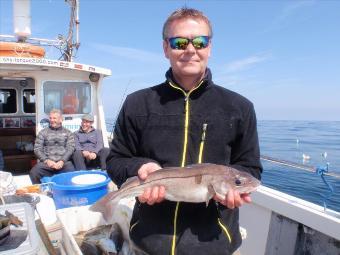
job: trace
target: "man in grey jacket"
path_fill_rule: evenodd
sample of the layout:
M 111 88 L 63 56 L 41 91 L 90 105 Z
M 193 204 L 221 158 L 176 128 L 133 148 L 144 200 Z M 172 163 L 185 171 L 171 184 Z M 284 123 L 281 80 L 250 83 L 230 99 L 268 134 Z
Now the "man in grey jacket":
M 33 184 L 41 183 L 40 179 L 43 177 L 66 172 L 74 171 L 74 167 L 70 159 L 73 153 L 75 146 L 73 133 L 69 130 L 63 127 L 62 126 L 62 115 L 60 110 L 56 109 L 52 109 L 49 115 L 49 127 L 46 128 L 40 131 L 36 139 L 34 149 L 35 154 L 39 161 L 31 170 L 29 174 Z
M 106 170 L 106 159 L 109 153 L 109 149 L 104 147 L 103 143 L 102 132 L 98 130 L 93 127 L 94 117 L 90 114 L 85 114 L 82 118 L 81 126 L 79 130 L 75 132 L 75 148 L 76 150 L 73 155 L 73 160 L 76 170 L 85 170 L 89 167 L 96 167 L 100 165 L 101 170 Z

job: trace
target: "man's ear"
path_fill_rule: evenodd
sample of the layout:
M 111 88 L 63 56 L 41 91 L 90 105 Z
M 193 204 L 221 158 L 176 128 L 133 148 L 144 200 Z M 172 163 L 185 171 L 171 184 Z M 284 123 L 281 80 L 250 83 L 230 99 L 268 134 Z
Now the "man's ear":
M 169 55 L 168 52 L 169 48 L 169 44 L 168 44 L 167 40 L 163 40 L 163 49 L 165 57 L 169 59 Z

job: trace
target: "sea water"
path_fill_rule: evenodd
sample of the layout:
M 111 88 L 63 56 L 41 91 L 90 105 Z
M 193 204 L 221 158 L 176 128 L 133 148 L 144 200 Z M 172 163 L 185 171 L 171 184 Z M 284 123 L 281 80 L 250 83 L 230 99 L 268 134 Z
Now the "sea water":
M 258 121 L 258 131 L 260 144 L 261 154 L 279 159 L 291 161 L 309 166 L 326 168 L 328 162 L 329 168 L 329 172 L 332 172 L 340 176 L 340 122 L 322 121 L 271 121 Z M 327 207 L 340 212 L 340 179 L 332 177 L 325 176 L 325 180 L 331 185 L 334 191 L 332 193 L 327 185 L 323 182 L 322 178 L 315 173 L 273 163 L 262 161 L 264 169 L 262 177 L 262 184 L 317 204 L 323 206 L 325 202 Z
M 296 163 L 314 167 L 325 167 L 329 164 L 329 171 L 335 173 L 340 176 L 340 122 L 322 121 L 286 121 L 260 120 L 258 123 L 258 130 L 261 154 L 282 160 L 291 161 Z M 319 175 L 315 173 L 273 163 L 270 163 L 263 160 L 262 162 L 264 169 L 262 177 L 262 181 L 263 185 L 267 186 L 314 203 L 323 206 L 326 204 L 327 208 L 335 210 L 340 212 L 340 179 L 325 176 L 325 180 L 331 185 L 334 191 L 332 193 Z M 112 126 L 108 126 L 108 130 L 112 130 Z

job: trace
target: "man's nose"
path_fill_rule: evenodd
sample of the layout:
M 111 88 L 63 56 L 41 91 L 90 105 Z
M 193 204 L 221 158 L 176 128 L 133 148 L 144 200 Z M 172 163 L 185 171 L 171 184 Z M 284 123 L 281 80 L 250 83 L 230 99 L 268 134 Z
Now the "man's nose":
M 187 47 L 185 51 L 189 53 L 195 53 L 196 51 L 195 47 L 193 46 L 192 42 L 190 42 Z

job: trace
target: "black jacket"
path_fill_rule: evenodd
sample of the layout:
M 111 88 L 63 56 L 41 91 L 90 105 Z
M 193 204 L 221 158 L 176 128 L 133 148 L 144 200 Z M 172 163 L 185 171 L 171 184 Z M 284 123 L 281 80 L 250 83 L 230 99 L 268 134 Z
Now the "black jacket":
M 255 112 L 252 103 L 245 98 L 236 93 L 216 85 L 212 82 L 210 70 L 208 68 L 205 78 L 196 89 L 188 95 L 174 80 L 170 69 L 166 75 L 167 81 L 159 85 L 138 91 L 128 96 L 120 112 L 115 129 L 115 137 L 112 142 L 111 152 L 108 158 L 108 172 L 113 181 L 119 186 L 129 177 L 137 175 L 138 170 L 142 164 L 153 161 L 158 163 L 163 167 L 168 167 L 195 164 L 199 162 L 231 165 L 237 169 L 246 171 L 259 178 L 262 171 L 258 141 Z M 130 236 L 135 243 L 149 254 L 171 254 L 174 231 L 174 218 L 176 213 L 176 254 L 232 254 L 241 244 L 238 221 L 238 209 L 231 210 L 211 200 L 207 208 L 205 203 L 179 203 L 176 211 L 177 203 L 168 201 L 151 206 L 137 202 L 133 213 Z M 184 129 L 187 118 L 187 130 Z M 200 156 L 200 147 L 204 148 Z

